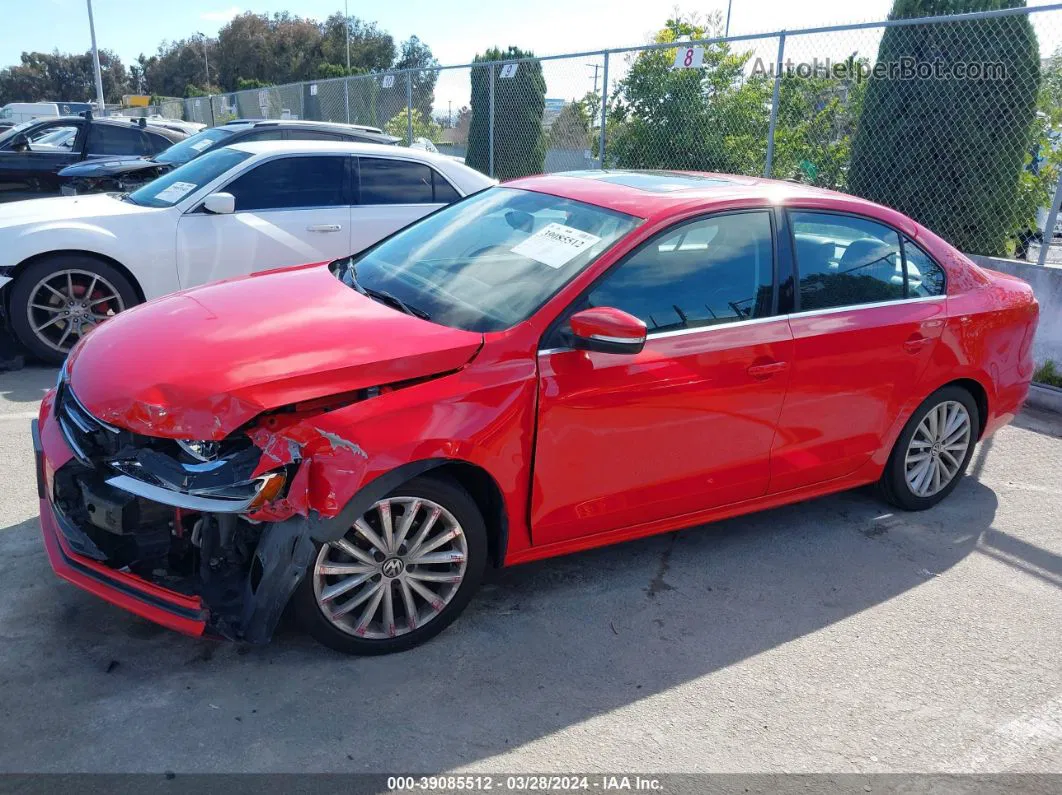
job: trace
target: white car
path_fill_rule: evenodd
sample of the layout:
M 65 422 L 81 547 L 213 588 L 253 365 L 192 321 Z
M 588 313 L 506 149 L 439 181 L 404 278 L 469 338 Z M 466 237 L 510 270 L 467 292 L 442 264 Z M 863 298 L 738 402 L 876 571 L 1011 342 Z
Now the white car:
M 262 141 L 229 146 L 208 152 L 129 194 L 105 194 L 37 199 L 0 205 L 0 298 L 17 338 L 38 357 L 56 363 L 93 326 L 134 304 L 206 282 L 298 264 L 337 259 L 362 250 L 431 211 L 497 182 L 444 156 L 384 145 L 318 141 Z

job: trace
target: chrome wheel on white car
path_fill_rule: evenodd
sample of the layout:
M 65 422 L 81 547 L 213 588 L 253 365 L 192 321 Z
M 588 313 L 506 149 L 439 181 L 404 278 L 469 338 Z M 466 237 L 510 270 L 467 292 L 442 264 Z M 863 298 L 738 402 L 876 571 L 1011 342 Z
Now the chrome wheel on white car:
M 59 363 L 78 341 L 98 326 L 141 300 L 127 276 L 114 265 L 91 255 L 73 254 L 56 254 L 38 260 L 17 275 L 11 289 L 10 303 L 11 325 L 20 342 L 36 357 L 49 363 Z
M 26 308 L 29 322 L 37 339 L 47 347 L 64 354 L 83 336 L 98 325 L 126 308 L 118 289 L 101 275 L 84 270 L 72 269 L 51 273 L 38 280 L 31 289 L 29 302 Z
M 460 484 L 447 478 L 417 477 L 374 503 L 341 538 L 318 545 L 318 552 L 293 599 L 299 621 L 316 639 L 342 652 L 371 655 L 400 651 L 426 641 L 448 626 L 462 611 L 479 585 L 487 560 L 487 536 L 483 516 L 477 504 Z

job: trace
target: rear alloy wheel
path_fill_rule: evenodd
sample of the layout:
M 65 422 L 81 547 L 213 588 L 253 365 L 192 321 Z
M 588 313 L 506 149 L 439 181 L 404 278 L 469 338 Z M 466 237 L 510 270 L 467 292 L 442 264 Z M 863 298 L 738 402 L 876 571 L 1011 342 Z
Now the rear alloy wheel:
M 374 504 L 340 539 L 322 545 L 296 596 L 296 608 L 303 623 L 318 640 L 341 651 L 358 654 L 381 654 L 408 649 L 434 636 L 455 619 L 469 601 L 482 576 L 486 558 L 485 528 L 478 509 L 465 491 L 451 482 L 426 478 L 414 480 Z
M 969 392 L 957 386 L 949 386 L 940 390 L 928 399 L 915 411 L 898 439 L 882 477 L 881 486 L 887 499 L 900 507 L 910 510 L 921 510 L 936 504 L 956 487 L 969 462 L 977 439 L 979 416 L 977 406 Z
M 137 295 L 126 278 L 112 266 L 89 257 L 71 256 L 38 262 L 20 274 L 12 291 L 11 309 L 12 325 L 19 339 L 35 356 L 48 362 L 59 363 L 79 340 L 100 324 L 137 302 Z

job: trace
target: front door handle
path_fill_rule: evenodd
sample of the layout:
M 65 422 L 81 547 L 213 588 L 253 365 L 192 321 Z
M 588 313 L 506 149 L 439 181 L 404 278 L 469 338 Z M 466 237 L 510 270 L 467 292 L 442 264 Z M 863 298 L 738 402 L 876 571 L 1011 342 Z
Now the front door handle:
M 763 364 L 749 366 L 747 369 L 748 374 L 755 378 L 767 378 L 775 374 L 785 372 L 788 367 L 788 362 L 782 361 L 777 361 Z
M 903 344 L 904 350 L 909 353 L 916 354 L 922 350 L 927 345 L 933 342 L 933 338 L 925 337 L 917 333 L 907 339 Z
M 324 233 L 336 232 L 341 231 L 342 227 L 340 224 L 319 224 L 315 225 L 311 225 L 307 227 L 307 231 L 311 232 Z

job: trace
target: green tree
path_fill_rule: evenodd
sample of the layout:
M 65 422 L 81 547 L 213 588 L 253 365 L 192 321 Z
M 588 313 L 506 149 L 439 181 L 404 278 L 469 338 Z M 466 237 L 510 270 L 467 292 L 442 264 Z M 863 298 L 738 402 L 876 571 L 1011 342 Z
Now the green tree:
M 31 102 L 44 101 L 94 101 L 96 97 L 92 53 L 74 54 L 23 52 L 19 64 L 0 70 L 0 105 L 15 101 Z M 129 74 L 118 56 L 108 50 L 101 50 L 99 54 L 105 102 L 120 103 L 121 96 L 130 90 Z
M 413 138 L 427 138 L 433 142 L 439 140 L 442 131 L 440 126 L 428 117 L 424 117 L 418 108 L 413 108 L 412 112 L 413 130 Z M 384 128 L 388 134 L 405 139 L 408 133 L 408 125 L 409 115 L 404 107 L 400 112 L 387 122 Z
M 943 24 L 891 27 L 884 33 L 878 53 L 879 64 L 899 64 L 910 58 L 916 63 L 938 63 L 953 70 L 956 64 L 1003 65 L 1002 73 L 978 79 L 942 74 L 907 80 L 898 75 L 871 75 L 854 141 L 848 183 L 849 191 L 903 211 L 966 252 L 1003 256 L 1008 251 L 1008 238 L 1023 222 L 1022 184 L 1030 149 L 1040 81 L 1039 46 L 1028 18 L 1022 15 Z M 1023 6 L 1025 0 L 896 0 L 889 18 L 895 19 Z
M 627 75 L 619 82 L 609 102 L 606 159 L 610 165 L 639 168 L 678 168 L 735 173 L 762 173 L 768 128 L 771 82 L 764 74 L 745 74 L 751 52 L 733 53 L 726 42 L 705 45 L 702 69 L 673 69 L 677 49 L 645 50 L 630 58 Z M 690 17 L 674 17 L 651 39 L 656 44 L 708 38 L 721 32 L 717 13 L 705 23 Z
M 859 59 L 853 54 L 844 65 L 843 71 L 833 75 L 827 73 L 824 68 L 810 75 L 784 73 L 780 85 L 772 175 L 777 178 L 796 178 L 808 183 L 833 189 L 845 190 L 852 141 L 865 93 L 866 81 L 858 79 L 859 70 L 869 68 L 866 59 Z
M 548 139 L 550 147 L 571 150 L 584 150 L 590 148 L 592 143 L 590 133 L 591 120 L 599 114 L 600 96 L 591 92 L 579 100 L 574 100 L 563 107 L 551 125 Z
M 514 77 L 500 77 L 501 67 L 496 61 L 532 58 L 532 53 L 510 46 L 506 51 L 493 48 L 475 57 L 471 73 L 471 116 L 466 164 L 485 173 L 489 172 L 490 152 L 490 71 L 494 73 L 495 94 L 494 103 L 494 176 L 503 180 L 541 172 L 544 166 L 545 150 L 542 126 L 546 87 L 540 60 L 519 61 Z
M 430 48 L 415 35 L 401 44 L 399 59 L 394 63 L 394 68 L 419 70 L 411 73 L 412 106 L 426 119 L 431 119 L 434 101 L 434 90 L 439 73 L 435 67 L 439 65 Z

